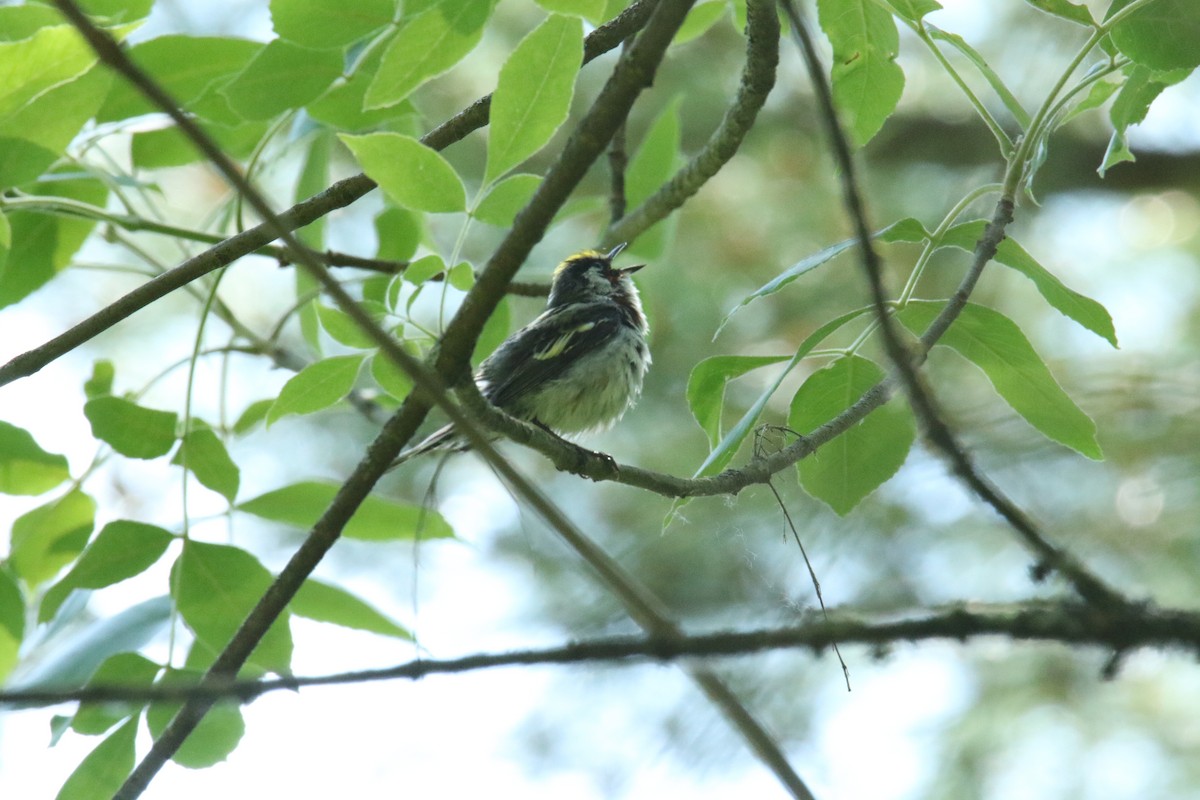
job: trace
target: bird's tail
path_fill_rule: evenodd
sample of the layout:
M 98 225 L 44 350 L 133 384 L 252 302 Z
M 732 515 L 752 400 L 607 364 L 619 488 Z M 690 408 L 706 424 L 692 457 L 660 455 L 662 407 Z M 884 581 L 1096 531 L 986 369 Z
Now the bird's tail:
M 389 467 L 389 471 L 395 469 L 413 458 L 430 452 L 460 450 L 467 448 L 456 434 L 452 425 L 446 425 L 431 434 L 415 446 L 399 454 Z

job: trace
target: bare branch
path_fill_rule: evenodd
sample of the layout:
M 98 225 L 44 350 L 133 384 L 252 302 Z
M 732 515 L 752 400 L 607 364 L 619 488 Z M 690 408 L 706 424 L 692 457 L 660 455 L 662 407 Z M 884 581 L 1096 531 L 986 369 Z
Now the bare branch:
M 985 637 L 1002 637 L 1019 642 L 1093 646 L 1123 654 L 1142 647 L 1175 650 L 1194 655 L 1200 652 L 1200 611 L 1135 605 L 1106 609 L 1089 604 L 1059 601 L 1012 604 L 961 603 L 902 614 L 861 613 L 846 609 L 832 609 L 827 621 L 814 616 L 797 625 L 749 630 L 691 634 L 677 638 L 610 637 L 552 647 L 495 653 L 479 653 L 448 659 L 419 659 L 388 668 L 353 671 L 329 675 L 254 681 L 224 681 L 143 687 L 110 684 L 60 689 L 46 688 L 0 692 L 0 705 L 17 709 L 47 706 L 70 702 L 118 702 L 141 703 L 201 699 L 249 702 L 269 692 L 320 686 L 352 684 L 390 680 L 418 680 L 435 674 L 456 674 L 514 666 L 712 658 L 742 657 L 768 651 L 806 649 L 817 655 L 837 643 L 876 646 L 946 639 L 964 643 Z

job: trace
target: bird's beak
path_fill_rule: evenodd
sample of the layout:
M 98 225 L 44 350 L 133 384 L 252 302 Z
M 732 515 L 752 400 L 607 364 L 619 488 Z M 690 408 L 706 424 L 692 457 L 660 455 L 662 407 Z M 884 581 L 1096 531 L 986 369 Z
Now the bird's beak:
M 629 275 L 636 272 L 640 270 L 646 266 L 645 264 L 641 264 L 629 267 L 618 270 L 621 274 L 625 275 Z
M 621 243 L 617 245 L 609 252 L 605 255 L 605 259 L 611 261 L 627 247 L 628 243 Z

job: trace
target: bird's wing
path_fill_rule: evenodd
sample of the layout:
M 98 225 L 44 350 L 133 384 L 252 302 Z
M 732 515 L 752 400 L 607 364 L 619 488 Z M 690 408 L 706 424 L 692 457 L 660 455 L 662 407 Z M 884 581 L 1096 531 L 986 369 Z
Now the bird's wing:
M 621 322 L 621 311 L 612 304 L 569 304 L 550 309 L 508 339 L 481 365 L 479 373 L 485 396 L 496 406 L 509 410 L 517 400 L 560 376 L 583 355 L 593 352 L 618 332 Z

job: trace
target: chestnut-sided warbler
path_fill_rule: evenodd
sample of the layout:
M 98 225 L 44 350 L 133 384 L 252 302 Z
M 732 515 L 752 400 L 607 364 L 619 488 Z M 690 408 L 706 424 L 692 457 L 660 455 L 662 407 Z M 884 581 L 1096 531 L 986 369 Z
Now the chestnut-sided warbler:
M 629 276 L 646 265 L 616 269 L 611 262 L 626 246 L 622 243 L 607 253 L 589 250 L 570 256 L 555 269 L 546 311 L 506 339 L 480 366 L 474 378 L 483 395 L 496 406 L 511 415 L 561 434 L 604 429 L 618 420 L 638 399 L 651 359 L 647 339 L 648 328 L 637 290 Z M 449 424 L 398 456 L 393 468 L 417 455 L 438 450 L 464 450 L 468 447 Z

